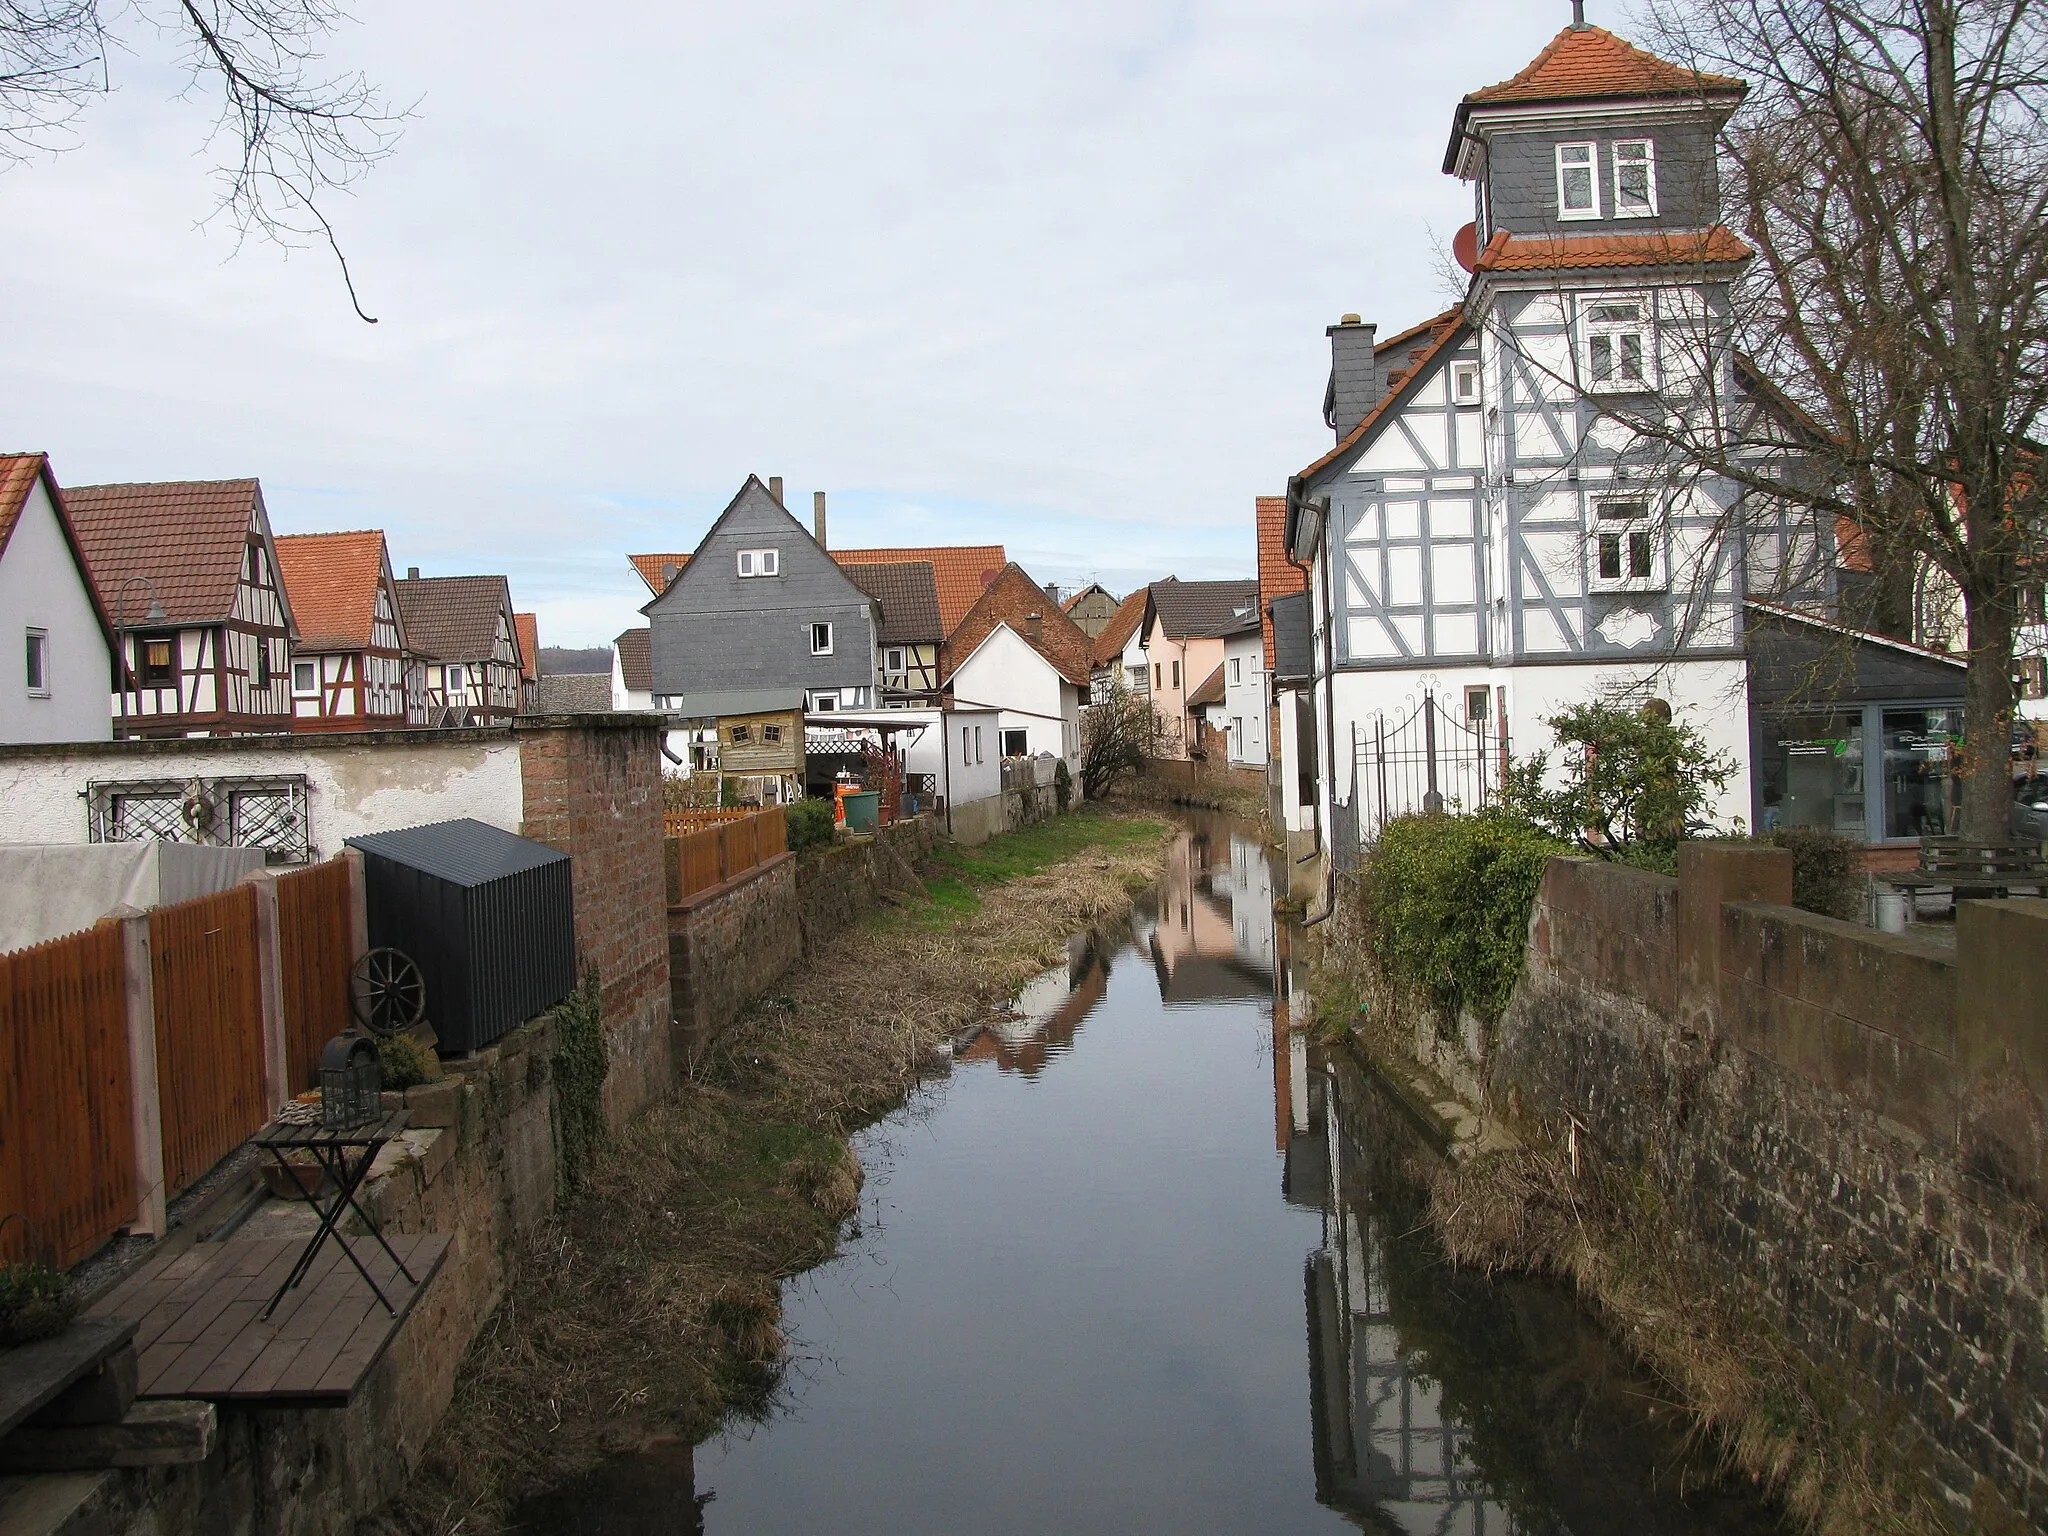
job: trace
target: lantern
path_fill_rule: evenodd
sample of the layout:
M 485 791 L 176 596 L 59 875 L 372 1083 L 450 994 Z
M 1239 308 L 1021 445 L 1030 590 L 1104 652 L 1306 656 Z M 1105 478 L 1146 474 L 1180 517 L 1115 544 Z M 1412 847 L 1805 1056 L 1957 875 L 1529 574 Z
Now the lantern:
M 320 1064 L 321 1124 L 324 1129 L 351 1129 L 377 1119 L 380 1113 L 381 1066 L 374 1043 L 363 1035 L 345 1034 L 333 1037 L 324 1048 Z

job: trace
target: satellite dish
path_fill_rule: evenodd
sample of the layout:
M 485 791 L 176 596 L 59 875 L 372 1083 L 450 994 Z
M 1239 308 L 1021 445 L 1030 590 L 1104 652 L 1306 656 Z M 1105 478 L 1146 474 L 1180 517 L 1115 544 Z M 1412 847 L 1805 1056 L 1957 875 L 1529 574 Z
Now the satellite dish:
M 1468 223 L 1456 232 L 1453 240 L 1452 253 L 1459 266 L 1469 274 L 1475 273 L 1478 257 L 1478 246 L 1475 223 Z

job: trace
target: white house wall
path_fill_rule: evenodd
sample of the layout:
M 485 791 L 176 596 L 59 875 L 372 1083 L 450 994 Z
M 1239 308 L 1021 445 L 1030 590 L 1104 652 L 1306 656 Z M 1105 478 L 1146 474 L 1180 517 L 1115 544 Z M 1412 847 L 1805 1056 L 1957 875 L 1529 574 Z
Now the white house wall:
M 104 632 L 40 476 L 32 485 L 0 561 L 0 612 L 7 628 L 0 641 L 5 670 L 0 673 L 0 742 L 106 741 L 111 737 L 110 659 Z M 33 628 L 46 632 L 47 697 L 32 697 L 28 688 L 26 630 Z
M 963 706 L 994 706 L 1000 713 L 1000 729 L 1025 731 L 1030 755 L 1046 753 L 1069 760 L 1070 771 L 1078 764 L 1078 690 L 1058 673 L 1044 657 L 1006 626 L 998 626 L 953 674 L 951 684 L 956 700 Z
M 1222 711 L 1231 733 L 1229 749 L 1231 763 L 1252 767 L 1264 767 L 1269 755 L 1266 685 L 1263 633 L 1254 629 L 1244 635 L 1228 638 L 1225 647 L 1225 695 Z

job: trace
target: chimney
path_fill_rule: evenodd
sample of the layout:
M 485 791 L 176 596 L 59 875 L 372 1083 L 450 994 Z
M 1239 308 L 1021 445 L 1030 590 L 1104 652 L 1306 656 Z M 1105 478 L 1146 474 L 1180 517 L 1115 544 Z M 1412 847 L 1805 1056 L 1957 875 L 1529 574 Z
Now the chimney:
M 416 566 L 412 566 L 407 568 L 407 580 L 416 580 L 420 579 L 420 568 Z
M 1573 12 L 1572 30 L 1587 30 L 1587 24 L 1584 11 L 1584 0 L 1573 0 L 1572 8 Z
M 1044 589 L 1047 595 L 1056 606 L 1063 602 L 1060 585 L 1048 583 Z
M 771 476 L 769 480 L 769 491 L 774 500 L 780 505 L 783 501 L 783 479 L 779 476 Z
M 1340 440 L 1354 430 L 1378 402 L 1378 375 L 1374 360 L 1376 326 L 1362 323 L 1356 314 L 1345 314 L 1337 325 L 1326 328 L 1332 351 L 1332 370 L 1326 401 L 1326 420 Z
M 827 532 L 826 492 L 819 490 L 814 492 L 814 538 L 821 549 L 828 549 Z
M 1036 646 L 1042 641 L 1043 627 L 1043 617 L 1041 613 L 1031 611 L 1026 618 L 1027 639 Z

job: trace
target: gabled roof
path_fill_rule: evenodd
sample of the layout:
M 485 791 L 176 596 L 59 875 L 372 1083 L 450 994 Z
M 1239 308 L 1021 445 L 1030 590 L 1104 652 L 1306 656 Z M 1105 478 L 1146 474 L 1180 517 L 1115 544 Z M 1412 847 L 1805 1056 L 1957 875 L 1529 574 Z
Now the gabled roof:
M 1114 601 L 1113 595 L 1100 582 L 1090 582 L 1061 601 L 1062 610 L 1071 614 L 1076 606 L 1092 592 L 1100 592 L 1106 597 Z
M 385 540 L 381 530 L 279 536 L 275 540 L 279 569 L 299 632 L 299 649 L 316 652 L 364 650 L 371 644 L 378 586 L 388 571 Z
M 941 617 L 933 567 L 922 561 L 842 565 L 842 569 L 854 585 L 880 605 L 881 615 L 876 633 L 877 643 L 897 645 L 938 644 L 945 638 L 946 630 Z
M 670 566 L 675 574 L 688 564 L 692 552 L 664 552 L 628 555 L 629 561 L 654 596 L 659 596 L 671 577 Z
M 1515 235 L 1505 229 L 1497 230 L 1477 259 L 1476 270 L 1481 273 L 1735 264 L 1749 260 L 1755 254 L 1750 246 L 1726 226 L 1716 225 L 1706 230 L 1620 234 L 1572 235 L 1554 233 Z
M 954 628 L 942 649 L 942 681 L 948 680 L 998 627 L 1007 626 L 1045 659 L 1066 681 L 1085 686 L 1091 679 L 1092 644 L 1087 636 L 1020 567 L 1007 562 Z M 1038 638 L 1031 637 L 1031 616 L 1038 616 Z
M 1004 545 L 945 546 L 827 550 L 832 559 L 843 567 L 867 564 L 927 563 L 933 570 L 943 630 L 950 634 L 994 576 L 1008 563 Z M 692 552 L 659 552 L 628 555 L 630 563 L 654 596 L 659 596 L 667 584 L 663 571 L 672 565 L 678 573 L 688 564 Z
M 1187 697 L 1187 704 L 1191 707 L 1198 707 L 1209 704 L 1222 702 L 1225 696 L 1224 668 L 1220 663 L 1204 681 Z
M 1296 479 L 1308 479 L 1375 437 L 1422 381 L 1431 375 L 1444 357 L 1471 333 L 1460 309 L 1453 309 L 1374 348 L 1375 358 L 1428 332 L 1431 339 L 1420 349 L 1410 348 L 1411 353 L 1418 353 L 1408 367 L 1390 380 L 1390 387 L 1376 406 L 1334 447 L 1299 473 Z
M 76 530 L 45 453 L 0 454 L 0 556 L 3 556 L 33 487 L 41 482 L 77 571 L 81 583 L 111 646 L 113 638 L 111 622 Z
M 1259 592 L 1256 580 L 1228 580 L 1224 581 L 1162 582 L 1149 588 L 1149 610 L 1163 633 L 1171 639 L 1216 638 L 1238 634 L 1259 626 Z
M 522 678 L 531 682 L 539 677 L 537 625 L 537 613 L 514 613 L 515 633 L 520 654 Z
M 615 644 L 623 686 L 627 691 L 652 693 L 651 654 L 651 627 L 644 627 L 626 630 L 617 637 Z
M 1467 94 L 1459 106 L 1444 169 L 1452 173 L 1474 108 L 1664 99 L 1740 99 L 1748 85 L 1739 79 L 1691 70 L 1650 54 L 1602 27 L 1568 25 L 1525 68 L 1510 79 Z
M 500 614 L 510 610 L 509 582 L 504 576 L 483 575 L 434 578 L 406 578 L 394 583 L 409 646 L 421 655 L 443 661 L 486 661 L 493 655 Z
M 206 625 L 224 622 L 232 615 L 252 522 L 267 529 L 257 479 L 222 481 L 123 484 L 64 488 L 62 497 L 106 609 L 120 621 L 132 620 L 149 606 L 141 581 L 152 583 L 170 625 Z M 287 593 L 288 627 L 292 627 Z M 119 594 L 129 591 L 125 605 Z
M 1143 620 L 1147 607 L 1150 588 L 1139 588 L 1124 599 L 1105 627 L 1095 638 L 1092 649 L 1093 664 L 1097 667 L 1114 665 Z

